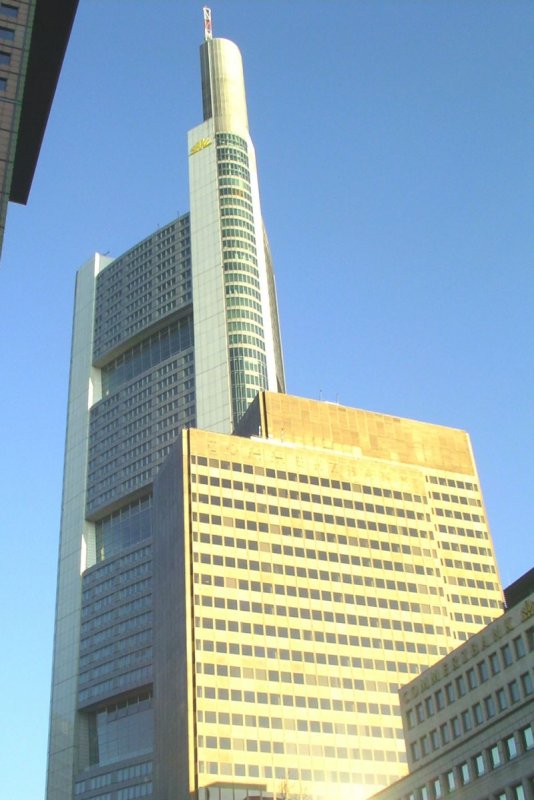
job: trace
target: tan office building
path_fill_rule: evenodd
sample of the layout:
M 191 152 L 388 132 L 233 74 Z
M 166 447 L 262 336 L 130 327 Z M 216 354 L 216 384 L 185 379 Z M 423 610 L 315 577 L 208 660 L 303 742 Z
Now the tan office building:
M 438 800 L 446 796 L 454 800 L 534 800 L 534 569 L 505 592 L 508 605 L 507 612 L 401 690 L 400 697 L 410 774 L 376 796 L 373 800 Z M 522 586 L 529 591 L 516 591 Z
M 154 796 L 162 799 L 197 795 L 203 800 L 228 800 L 280 796 L 364 799 L 403 775 L 407 768 L 397 690 L 502 612 L 502 596 L 469 439 L 463 431 L 277 394 L 261 393 L 248 411 L 236 437 L 192 429 L 184 431 L 156 479 L 154 555 L 155 648 L 154 657 L 155 733 Z

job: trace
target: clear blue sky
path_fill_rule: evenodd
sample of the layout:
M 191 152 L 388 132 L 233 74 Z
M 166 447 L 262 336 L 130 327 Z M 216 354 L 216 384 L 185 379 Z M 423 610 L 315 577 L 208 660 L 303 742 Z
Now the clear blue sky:
M 276 267 L 288 389 L 292 393 L 466 429 L 471 433 L 504 586 L 534 564 L 533 499 L 533 185 L 533 64 L 534 4 L 517 0 L 292 0 L 213 0 L 214 33 L 237 41 L 244 56 L 251 128 L 258 155 L 263 207 Z M 3 757 L 2 794 L 12 800 L 43 798 L 64 433 L 74 272 L 96 250 L 116 256 L 188 208 L 186 131 L 201 121 L 198 47 L 202 38 L 202 3 L 195 0 L 81 0 L 27 208 L 10 207 L 0 273 L 0 359 L 3 383 L 0 406 L 2 424 L 0 529 L 4 546 L 1 682 L 4 692 L 0 747 Z

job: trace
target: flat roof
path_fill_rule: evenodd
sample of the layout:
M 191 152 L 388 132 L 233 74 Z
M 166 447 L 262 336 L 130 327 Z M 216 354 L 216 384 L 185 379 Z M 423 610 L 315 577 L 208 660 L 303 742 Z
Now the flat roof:
M 28 61 L 10 193 L 10 200 L 19 203 L 26 203 L 28 198 L 50 111 L 79 0 L 37 0 Z

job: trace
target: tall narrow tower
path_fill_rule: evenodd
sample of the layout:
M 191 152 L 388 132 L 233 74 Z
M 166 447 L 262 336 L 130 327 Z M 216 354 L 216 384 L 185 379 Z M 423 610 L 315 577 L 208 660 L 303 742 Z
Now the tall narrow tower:
M 201 47 L 204 122 L 189 134 L 191 211 L 155 232 L 115 260 L 96 255 L 78 273 L 76 286 L 58 575 L 48 772 L 48 800 L 150 797 L 153 750 L 152 565 L 152 482 L 182 428 L 194 426 L 229 434 L 260 390 L 283 391 L 284 382 L 273 274 L 261 213 L 254 151 L 248 130 L 243 73 L 239 51 L 232 42 L 208 38 Z
M 255 153 L 249 130 L 242 62 L 238 47 L 232 41 L 211 38 L 210 10 L 206 9 L 206 39 L 201 48 L 201 61 L 204 122 L 189 132 L 189 163 L 191 214 L 191 245 L 193 264 L 193 295 L 195 299 L 195 347 L 198 426 L 229 433 L 229 417 L 236 424 L 261 388 L 284 391 L 281 350 L 272 269 L 267 238 L 262 220 Z

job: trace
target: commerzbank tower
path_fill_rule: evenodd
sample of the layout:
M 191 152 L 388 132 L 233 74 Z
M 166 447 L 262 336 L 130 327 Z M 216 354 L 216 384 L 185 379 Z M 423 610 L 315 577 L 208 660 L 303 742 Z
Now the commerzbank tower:
M 397 689 L 501 612 L 502 596 L 469 440 L 463 431 L 286 396 L 273 271 L 261 210 L 255 152 L 249 132 L 241 56 L 235 43 L 212 37 L 210 9 L 204 9 L 205 39 L 200 49 L 204 121 L 188 134 L 190 210 L 113 260 L 97 254 L 78 271 L 76 282 L 57 594 L 48 771 L 48 800 L 187 800 L 240 800 L 283 797 L 366 798 L 406 771 Z

